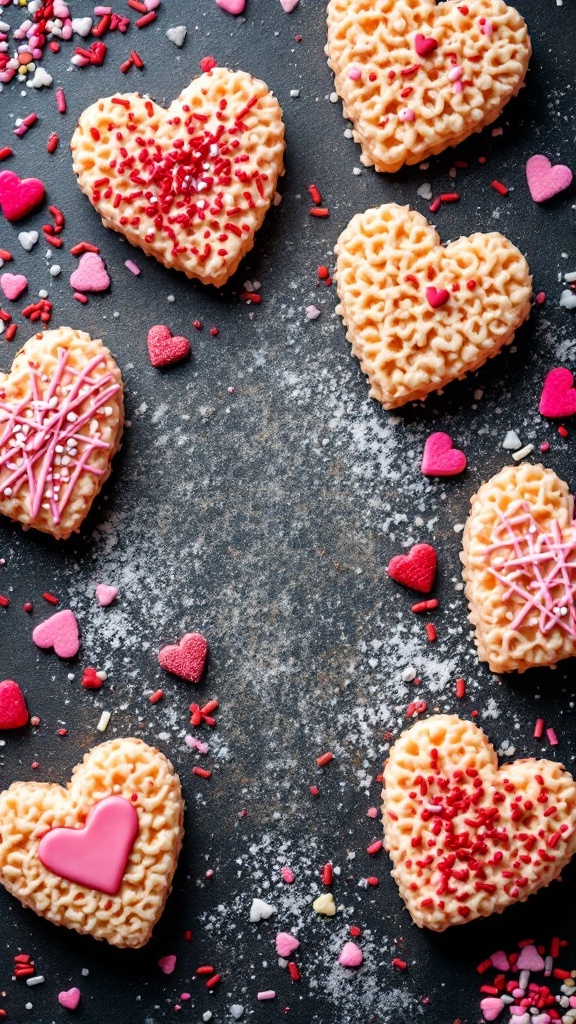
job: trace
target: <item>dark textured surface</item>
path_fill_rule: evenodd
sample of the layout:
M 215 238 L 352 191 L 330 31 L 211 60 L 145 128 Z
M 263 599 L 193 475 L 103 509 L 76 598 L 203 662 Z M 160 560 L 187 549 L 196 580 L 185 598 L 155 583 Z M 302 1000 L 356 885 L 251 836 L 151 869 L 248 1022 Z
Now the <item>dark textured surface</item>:
M 80 1020 L 149 1023 L 171 1020 L 181 992 L 192 993 L 179 1018 L 197 1022 L 209 1008 L 215 1022 L 228 1021 L 232 1002 L 245 1006 L 244 1019 L 256 1022 L 408 1024 L 421 1016 L 435 1024 L 479 1020 L 476 963 L 497 947 L 511 948 L 526 935 L 543 941 L 559 931 L 572 940 L 576 871 L 568 868 L 564 882 L 493 919 L 438 936 L 418 932 L 403 909 L 385 857 L 368 858 L 364 848 L 380 831 L 365 810 L 380 803 L 375 778 L 387 748 L 383 733 L 403 727 L 405 707 L 416 694 L 434 708 L 468 714 L 475 708 L 492 741 L 521 757 L 550 752 L 531 737 L 537 714 L 556 727 L 561 741 L 554 754 L 570 767 L 574 761 L 573 666 L 500 682 L 476 661 L 459 584 L 459 534 L 474 489 L 510 459 L 501 446 L 507 428 L 516 429 L 523 443 L 551 441 L 545 462 L 573 484 L 572 437 L 564 440 L 536 413 L 541 382 L 552 365 L 573 365 L 574 315 L 558 307 L 558 274 L 575 269 L 572 192 L 541 208 L 528 197 L 523 164 L 535 151 L 571 163 L 574 137 L 573 7 L 550 0 L 518 0 L 530 28 L 535 52 L 525 91 L 504 111 L 501 137 L 487 132 L 432 161 L 428 171 L 413 169 L 388 178 L 362 169 L 356 145 L 345 138 L 340 104 L 329 103 L 332 81 L 324 59 L 324 3 L 305 0 L 287 17 L 276 0 L 248 0 L 245 19 L 233 20 L 208 0 L 168 0 L 155 26 L 127 37 L 109 36 L 105 69 L 69 71 L 70 46 L 43 63 L 68 94 L 68 115 L 57 114 L 53 88 L 24 99 L 14 83 L 0 95 L 0 139 L 12 141 L 13 118 L 37 110 L 41 122 L 13 146 L 17 155 L 4 166 L 41 177 L 67 218 L 61 277 L 51 282 L 41 241 L 30 255 L 20 248 L 14 227 L 0 223 L 0 243 L 16 254 L 10 270 L 28 274 L 31 295 L 46 286 L 55 307 L 53 325 L 69 324 L 103 337 L 124 372 L 130 428 L 106 488 L 79 538 L 59 544 L 6 523 L 1 526 L 0 590 L 12 603 L 0 616 L 0 676 L 19 681 L 42 727 L 5 737 L 0 766 L 0 784 L 31 778 L 64 781 L 89 746 L 103 738 L 95 729 L 102 707 L 113 713 L 105 738 L 136 733 L 165 751 L 182 777 L 188 807 L 186 839 L 173 894 L 151 945 L 137 954 L 110 950 L 41 921 L 0 891 L 0 985 L 11 1021 L 65 1020 L 56 993 L 77 984 L 83 992 Z M 223 293 L 208 290 L 164 269 L 104 229 L 74 182 L 67 144 L 80 111 L 100 95 L 137 88 L 166 103 L 195 75 L 205 54 L 267 80 L 284 107 L 288 145 L 282 204 L 270 212 L 251 255 Z M 416 189 L 427 180 L 436 194 L 455 187 L 448 173 L 455 156 L 470 163 L 457 177 L 461 203 L 443 207 L 435 219 L 443 238 L 498 228 L 523 250 L 547 300 L 517 336 L 517 345 L 472 377 L 391 418 L 372 403 L 336 316 L 334 290 L 315 286 L 317 264 L 330 262 L 336 236 L 355 212 L 383 201 L 401 201 L 428 212 Z M 385 578 L 388 558 L 418 539 L 434 542 L 440 557 L 436 645 L 427 644 L 423 621 L 408 611 L 413 598 Z M 72 666 L 33 648 L 31 627 L 51 610 L 40 597 L 48 589 L 78 612 L 84 645 Z M 193 628 L 203 631 L 212 645 L 208 677 L 197 690 L 161 673 L 157 649 Z M 66 282 L 75 262 L 66 249 L 83 237 L 101 246 L 113 281 L 112 291 L 80 307 Z M 469 457 L 468 473 L 446 482 L 424 480 L 418 466 L 425 438 L 432 429 L 447 429 Z M 210 782 L 191 775 L 197 756 L 184 745 L 189 699 L 219 697 L 218 726 L 202 764 L 214 770 Z M 148 328 L 159 321 L 192 339 L 193 359 L 164 373 L 149 366 L 145 342 Z M 320 866 L 329 859 L 342 869 L 333 886 L 339 914 L 327 921 L 311 911 Z M 277 963 L 274 935 L 297 927 L 302 982 L 295 986 Z M 352 922 L 362 927 L 365 966 L 347 973 L 335 961 Z M 35 989 L 10 981 L 12 956 L 20 950 L 30 953 L 47 982 Z M 317 183 L 332 214 L 326 222 L 309 218 L 307 185 Z M 224 976 L 214 996 L 192 974 L 199 963 L 212 963 Z M 85 664 L 108 670 L 107 684 L 96 694 L 79 686 Z M 269 922 L 248 923 L 252 897 L 267 898 L 278 910 Z M 102 611 L 92 596 L 99 581 L 119 585 L 118 603 Z M 117 67 L 134 45 L 146 61 L 145 71 L 122 76 Z M 245 279 L 262 281 L 261 307 L 238 303 Z M 187 24 L 188 40 L 180 52 L 163 35 L 168 25 Z M 178 954 L 177 971 L 165 978 L 155 962 L 166 953 Z M 56 157 L 45 157 L 45 141 L 52 129 L 62 136 Z M 400 677 L 411 663 L 423 680 L 418 692 Z M 468 698 L 456 702 L 453 681 L 461 674 L 468 679 Z M 317 770 L 314 757 L 330 748 L 337 758 L 327 769 Z M 489 186 L 494 177 L 514 189 L 502 199 Z M 410 966 L 402 976 L 390 964 L 399 950 Z M 291 888 L 279 879 L 284 863 L 297 874 Z M 161 684 L 166 698 L 152 707 L 146 697 Z M 7 368 L 14 348 L 0 339 L 2 365 Z M 323 312 L 312 324 L 303 311 L 313 301 Z M 272 987 L 276 1001 L 259 1004 L 255 993 Z M 131 256 L 143 270 L 137 280 L 123 266 Z M 380 888 L 365 890 L 358 882 L 377 874 Z M 46 219 L 41 211 L 24 225 L 38 228 Z M 35 602 L 32 619 L 21 610 L 26 599 Z M 77 3 L 74 14 L 90 14 L 92 5 Z M 315 782 L 322 792 L 315 801 L 307 790 Z M 24 321 L 17 340 L 31 334 Z

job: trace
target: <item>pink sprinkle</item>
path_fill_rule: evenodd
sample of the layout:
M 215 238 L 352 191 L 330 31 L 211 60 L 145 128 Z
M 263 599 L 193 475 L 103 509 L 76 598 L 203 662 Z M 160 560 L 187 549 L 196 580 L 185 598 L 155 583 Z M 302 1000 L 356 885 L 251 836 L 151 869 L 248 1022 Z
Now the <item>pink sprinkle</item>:
M 483 19 L 484 23 L 481 30 L 483 34 L 489 37 L 493 34 L 493 24 L 490 19 L 486 18 L 487 19 Z
M 136 276 L 140 275 L 141 271 L 135 262 L 131 260 L 126 260 L 125 265 L 128 270 Z
M 538 305 L 542 305 L 545 301 L 546 299 L 546 295 L 545 291 L 541 291 L 535 295 L 535 300 Z
M 549 442 L 546 441 L 541 444 L 540 449 L 542 452 L 546 452 L 549 450 L 550 446 Z
M 88 297 L 84 294 L 80 292 L 76 291 L 73 294 L 74 299 L 83 304 L 89 303 L 88 302 Z
M 538 718 L 535 724 L 533 736 L 538 739 L 542 737 L 543 733 L 544 725 L 544 719 Z
M 553 746 L 558 745 L 558 741 L 554 728 L 547 728 L 546 733 L 549 743 Z
M 291 884 L 295 881 L 295 876 L 292 870 L 288 866 L 284 866 L 281 870 L 281 874 L 283 879 L 286 884 Z
M 188 747 L 197 751 L 202 754 L 208 753 L 209 749 L 208 743 L 199 740 L 188 733 L 185 737 L 185 742 Z
M 452 89 L 453 93 L 458 94 L 462 93 L 463 89 L 463 87 L 462 82 L 458 81 L 457 81 L 453 83 Z
M 99 17 L 112 13 L 112 8 L 108 6 L 98 6 L 94 8 L 94 14 Z
M 67 104 L 65 94 L 61 86 L 56 89 L 56 99 L 58 111 L 62 114 L 65 114 L 67 110 Z
M 274 990 L 265 990 L 257 993 L 257 999 L 260 1001 L 270 1000 L 275 998 L 276 994 Z
M 367 814 L 368 817 L 374 819 L 378 817 L 378 808 L 374 807 L 372 807 L 368 809 Z
M 209 879 L 210 879 L 213 877 L 214 873 L 213 869 L 208 869 L 205 873 L 205 877 Z
M 458 65 L 451 70 L 448 75 L 449 82 L 454 82 L 459 81 L 462 77 L 463 71 L 462 66 Z
M 348 75 L 349 79 L 357 81 L 361 78 L 361 70 L 355 66 L 351 66 L 349 70 Z
M 191 999 L 191 994 L 187 992 L 181 993 L 180 998 L 180 1000 L 183 1002 L 187 1001 Z
M 411 122 L 415 120 L 415 115 L 414 111 L 410 108 L 406 108 L 405 110 L 401 111 L 399 115 L 399 119 L 404 122 Z

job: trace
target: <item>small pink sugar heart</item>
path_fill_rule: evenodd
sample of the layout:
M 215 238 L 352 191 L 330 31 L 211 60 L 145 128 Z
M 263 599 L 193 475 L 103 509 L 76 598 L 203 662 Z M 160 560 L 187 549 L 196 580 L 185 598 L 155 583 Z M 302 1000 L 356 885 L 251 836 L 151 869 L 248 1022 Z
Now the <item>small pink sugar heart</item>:
M 539 406 L 540 414 L 548 418 L 561 418 L 574 415 L 576 411 L 576 388 L 574 388 L 574 378 L 572 372 L 566 368 L 555 368 L 548 373 L 545 380 Z
M 149 356 L 152 365 L 156 367 L 166 366 L 179 361 L 188 356 L 191 350 L 190 342 L 182 336 L 173 336 L 168 328 L 163 325 L 155 325 L 150 329 L 147 340 Z
M 6 218 L 10 221 L 15 221 L 25 216 L 41 203 L 45 195 L 45 190 L 42 182 L 35 178 L 21 179 L 12 171 L 3 171 L 0 175 L 0 208 Z
M 545 965 L 544 960 L 533 945 L 528 945 L 523 948 L 517 961 L 517 966 L 519 970 L 538 971 L 542 971 Z
M 491 955 L 491 962 L 494 968 L 502 972 L 507 972 L 509 969 L 509 962 L 507 957 L 504 951 L 498 951 Z
M 226 12 L 233 15 L 240 15 L 245 9 L 246 0 L 216 0 L 217 5 Z
M 88 252 L 83 254 L 80 258 L 78 266 L 70 277 L 70 285 L 75 289 L 84 292 L 98 292 L 105 291 L 110 285 L 110 278 L 108 274 L 102 257 L 97 253 Z
M 158 961 L 158 965 L 160 969 L 164 974 L 169 975 L 173 973 L 175 969 L 176 965 L 177 959 L 176 955 L 172 954 L 160 958 Z
M 280 0 L 281 5 L 285 13 L 291 13 L 295 9 L 299 2 L 299 0 Z
M 299 940 L 289 933 L 281 932 L 276 935 L 276 949 L 279 956 L 287 959 L 300 945 Z
M 480 1005 L 481 1010 L 486 1021 L 494 1021 L 502 1011 L 505 1005 L 501 998 L 495 997 L 487 997 L 481 1000 Z
M 464 471 L 467 464 L 466 455 L 461 451 L 454 448 L 451 436 L 443 432 L 435 432 L 429 436 L 426 442 L 422 459 L 421 468 L 422 473 L 427 476 L 454 476 Z
M 101 607 L 109 606 L 115 599 L 118 593 L 118 589 L 116 587 L 104 584 L 98 584 L 95 589 L 95 593 L 97 600 Z
M 533 200 L 537 203 L 542 203 L 563 191 L 571 185 L 573 177 L 571 169 L 567 166 L 562 164 L 552 165 L 550 161 L 546 156 L 540 154 L 530 157 L 526 164 L 526 174 L 529 190 Z
M 569 999 L 570 1006 L 573 1008 L 576 1008 L 576 996 L 570 996 Z
M 17 683 L 12 680 L 3 680 L 0 684 L 0 729 L 13 729 L 20 728 L 27 724 L 29 718 L 23 694 Z
M 420 57 L 424 57 L 428 56 L 436 50 L 438 46 L 438 43 L 436 39 L 432 37 L 426 37 L 419 33 L 415 35 L 414 44 L 416 52 Z
M 427 301 L 432 308 L 435 309 L 439 308 L 447 303 L 449 298 L 449 293 L 445 288 L 438 289 L 432 286 L 426 288 L 425 293 Z
M 23 274 L 17 274 L 5 273 L 0 276 L 0 285 L 4 294 L 8 300 L 13 301 L 18 299 L 28 286 L 28 280 Z
M 160 664 L 165 670 L 194 683 L 198 683 L 203 675 L 208 654 L 208 645 L 206 640 L 200 633 L 191 633 L 184 636 L 178 645 L 168 645 L 161 649 L 158 656 Z
M 65 991 L 61 991 L 58 995 L 59 1004 L 69 1010 L 74 1010 L 78 1007 L 81 997 L 81 993 L 79 989 L 74 987 Z
M 346 942 L 339 956 L 338 961 L 343 967 L 354 968 L 359 967 L 363 961 L 363 954 L 361 949 L 353 942 Z
M 80 646 L 80 639 L 77 618 L 71 610 L 61 610 L 50 617 L 35 627 L 32 636 L 34 641 L 39 648 L 46 649 L 52 647 L 57 655 L 62 658 L 71 658 L 77 654 Z

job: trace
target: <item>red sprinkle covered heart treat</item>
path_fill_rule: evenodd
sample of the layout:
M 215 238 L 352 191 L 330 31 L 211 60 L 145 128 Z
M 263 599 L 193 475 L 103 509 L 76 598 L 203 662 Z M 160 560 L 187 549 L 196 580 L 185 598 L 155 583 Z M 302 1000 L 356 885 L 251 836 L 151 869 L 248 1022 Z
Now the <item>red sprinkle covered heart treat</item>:
M 20 728 L 27 724 L 29 717 L 24 698 L 21 690 L 17 683 L 12 680 L 5 680 L 0 683 L 0 729 L 15 729 Z
M 422 473 L 427 476 L 447 477 L 460 474 L 465 470 L 467 463 L 465 454 L 460 450 L 453 448 L 453 443 L 449 434 L 442 432 L 435 432 L 429 436 L 426 442 L 421 465 Z
M 160 665 L 167 671 L 188 681 L 194 683 L 200 682 L 205 669 L 208 653 L 208 644 L 205 638 L 199 633 L 191 633 L 185 635 L 177 645 L 168 645 L 161 649 L 158 656 Z
M 574 388 L 574 378 L 572 372 L 566 368 L 557 368 L 550 371 L 545 380 L 539 406 L 540 414 L 548 418 L 562 418 L 574 415 L 576 411 L 576 388 Z
M 437 931 L 503 911 L 508 905 L 522 901 L 557 878 L 576 850 L 576 783 L 562 765 L 553 761 L 528 758 L 498 767 L 497 754 L 480 728 L 455 716 L 441 714 L 419 722 L 403 733 L 393 746 L 384 769 L 383 816 L 386 845 L 394 866 L 392 873 L 408 910 L 416 925 Z
M 426 543 L 421 543 L 413 546 L 408 554 L 395 556 L 391 559 L 387 571 L 391 578 L 402 585 L 414 590 L 424 593 L 429 593 L 433 586 L 437 568 L 437 556 L 434 548 Z
M 10 221 L 16 221 L 24 217 L 35 209 L 43 200 L 45 196 L 44 184 L 38 179 L 34 178 L 20 179 L 13 171 L 2 171 L 0 175 L 0 207 L 5 217 Z
M 182 336 L 173 336 L 167 326 L 157 325 L 151 328 L 148 334 L 148 350 L 150 360 L 153 366 L 158 367 L 166 366 L 180 361 L 188 356 L 191 350 L 190 342 Z
M 284 131 L 281 108 L 265 84 L 244 72 L 215 67 L 190 83 L 166 111 L 149 99 L 133 93 L 98 100 L 83 112 L 71 142 L 74 169 L 80 186 L 100 214 L 104 225 L 117 231 L 166 266 L 183 271 L 188 276 L 219 287 L 225 283 L 254 244 L 254 237 L 273 201 L 279 176 L 283 173 Z

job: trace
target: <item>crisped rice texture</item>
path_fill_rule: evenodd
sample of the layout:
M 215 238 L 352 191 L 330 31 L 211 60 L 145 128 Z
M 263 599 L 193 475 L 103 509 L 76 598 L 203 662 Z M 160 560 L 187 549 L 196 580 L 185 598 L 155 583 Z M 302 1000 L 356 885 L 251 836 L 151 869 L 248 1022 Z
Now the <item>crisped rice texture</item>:
M 148 941 L 168 897 L 182 841 L 184 804 L 179 780 L 167 758 L 156 749 L 136 738 L 113 739 L 94 747 L 76 768 L 66 789 L 56 784 L 16 782 L 0 795 L 0 880 L 7 890 L 42 917 L 116 946 L 138 948 Z M 64 879 L 45 868 L 38 857 L 39 841 L 48 829 L 57 827 L 82 828 L 94 803 L 113 795 L 130 800 L 134 793 L 139 797 L 134 805 L 138 813 L 139 830 L 130 854 L 127 867 L 117 896 L 110 896 Z
M 524 463 L 506 467 L 481 487 L 471 500 L 471 509 L 464 532 L 461 557 L 466 596 L 470 607 L 470 619 L 476 630 L 475 640 L 480 660 L 487 662 L 494 673 L 523 672 L 532 667 L 552 665 L 563 659 L 576 655 L 576 642 L 563 628 L 555 627 L 545 634 L 539 629 L 539 616 L 536 609 L 514 630 L 511 626 L 524 603 L 521 596 L 513 591 L 503 600 L 507 589 L 490 570 L 499 567 L 497 560 L 513 555 L 512 546 L 488 552 L 502 513 L 508 518 L 529 511 L 540 531 L 548 535 L 555 519 L 565 540 L 574 542 L 575 532 L 572 526 L 574 502 L 566 483 L 559 479 L 554 472 L 541 466 Z M 546 578 L 553 567 L 552 559 L 538 562 L 538 572 Z M 572 587 L 576 587 L 576 569 L 568 571 Z M 529 528 L 530 523 L 518 527 L 520 535 Z M 553 589 L 552 594 L 555 599 L 559 592 Z M 527 582 L 522 576 L 516 582 Z
M 522 759 L 498 768 L 496 753 L 480 728 L 455 716 L 440 714 L 415 723 L 394 743 L 384 770 L 383 813 L 386 846 L 393 863 L 392 874 L 415 924 L 437 931 L 502 911 L 510 904 L 523 901 L 556 878 L 576 850 L 576 783 L 560 763 L 546 760 Z
M 495 120 L 511 97 L 522 87 L 532 49 L 526 25 L 519 13 L 501 0 L 447 0 L 436 5 L 433 0 L 330 0 L 328 7 L 328 43 L 326 51 L 335 77 L 336 89 L 344 104 L 344 116 L 353 122 L 355 139 L 362 147 L 362 163 L 392 173 L 405 164 L 416 164 L 458 143 Z M 417 33 L 438 42 L 436 50 L 424 57 L 418 56 L 413 42 Z M 461 92 L 449 76 L 456 67 L 461 68 Z M 412 120 L 403 120 L 408 110 Z M 400 94 L 410 88 L 409 96 Z
M 354 216 L 339 238 L 335 249 L 337 260 L 338 313 L 343 317 L 350 343 L 370 383 L 370 394 L 388 410 L 418 399 L 477 368 L 511 342 L 514 332 L 530 313 L 531 277 L 524 255 L 503 236 L 495 232 L 462 237 L 442 248 L 438 234 L 421 214 L 396 204 L 385 204 Z M 435 309 L 428 302 L 425 291 L 431 286 L 449 291 L 447 304 Z
M 166 265 L 210 285 L 220 286 L 225 283 L 254 244 L 254 236 L 274 198 L 279 175 L 283 174 L 284 130 L 281 108 L 266 84 L 241 71 L 216 68 L 192 81 L 167 110 L 136 93 L 100 99 L 83 111 L 71 143 L 74 170 L 80 186 L 100 214 L 104 225 L 123 234 L 129 242 Z M 142 159 L 143 144 L 149 152 L 175 153 L 178 146 L 188 147 L 190 139 L 203 133 L 218 134 L 222 126 L 233 129 L 216 148 L 229 144 L 232 174 L 226 186 L 212 185 L 197 192 L 196 171 L 191 171 L 181 195 L 176 188 L 176 204 L 164 219 L 174 237 L 155 224 L 160 186 L 150 180 L 151 172 Z M 198 173 L 213 180 L 215 158 L 207 151 Z M 188 220 L 182 198 L 200 204 L 201 211 Z M 241 130 L 234 129 L 234 119 L 244 111 Z
M 36 333 L 15 356 L 10 374 L 0 373 L 0 513 L 15 521 L 62 539 L 79 530 L 94 501 L 110 473 L 113 458 L 120 446 L 124 419 L 123 384 L 120 371 L 112 356 L 101 340 L 91 338 L 88 333 L 67 327 Z M 53 431 L 47 431 L 41 450 L 33 447 L 38 432 L 31 427 L 24 439 L 17 430 L 41 419 L 44 425 L 50 420 L 57 421 L 64 401 L 84 368 L 98 356 L 98 364 L 90 371 L 86 401 L 74 402 L 75 423 L 71 424 L 64 415 L 59 431 L 68 431 L 70 441 L 76 439 L 78 456 L 70 456 L 65 444 L 61 453 L 55 448 L 56 438 Z M 43 496 L 37 515 L 33 515 L 30 481 L 26 474 L 19 476 L 17 482 L 7 487 L 21 459 L 19 444 L 32 456 L 42 455 L 35 462 L 34 476 Z M 64 507 L 56 514 L 53 499 L 59 505 L 78 464 L 89 447 L 82 439 L 93 439 L 97 434 L 100 444 L 91 449 Z M 40 482 L 44 467 L 49 464 L 56 479 Z M 58 365 L 63 353 L 67 353 L 63 374 L 58 377 Z M 82 422 L 83 415 L 96 406 L 95 415 Z M 39 411 L 42 400 L 48 405 L 44 413 Z M 105 398 L 110 389 L 116 392 Z

